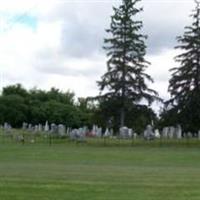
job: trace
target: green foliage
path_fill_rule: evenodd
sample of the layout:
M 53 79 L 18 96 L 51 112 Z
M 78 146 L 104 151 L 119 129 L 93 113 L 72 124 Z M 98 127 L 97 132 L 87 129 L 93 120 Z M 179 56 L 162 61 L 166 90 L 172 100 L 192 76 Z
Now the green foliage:
M 44 124 L 47 120 L 49 123 L 64 124 L 68 127 L 76 127 L 87 126 L 91 128 L 94 123 L 105 128 L 110 125 L 117 132 L 119 127 L 120 119 L 120 112 L 121 102 L 113 98 L 104 100 L 102 99 L 96 104 L 86 98 L 78 98 L 78 102 L 75 102 L 74 97 L 74 93 L 68 92 L 64 93 L 54 88 L 49 91 L 45 91 L 36 89 L 36 88 L 29 90 L 24 89 L 20 84 L 5 87 L 1 96 L 0 97 L 0 124 L 6 122 L 10 123 L 14 127 L 21 127 L 23 122 L 27 122 L 33 124 L 37 124 L 41 123 Z M 127 114 L 126 121 L 127 126 L 131 127 L 140 134 L 147 124 L 151 123 L 151 121 L 155 119 L 155 115 L 152 110 L 145 106 L 139 105 L 135 105 L 130 101 L 128 105 L 125 110 Z M 112 123 L 108 125 L 108 121 L 112 118 Z
M 4 122 L 8 122 L 12 124 L 13 126 L 17 126 L 22 123 L 22 122 L 27 120 L 28 108 L 28 107 L 25 103 L 25 102 L 24 98 L 19 95 L 15 94 L 11 95 L 11 94 L 4 96 L 2 96 L 0 98 L 0 111 L 1 109 L 0 116 L 0 121 L 2 125 Z
M 49 91 L 45 91 L 39 90 L 35 88 L 28 91 L 19 84 L 5 87 L 0 97 L 0 123 L 8 122 L 15 127 L 21 127 L 23 122 L 26 122 L 34 124 L 43 123 L 43 124 L 47 121 L 50 123 L 54 123 L 58 124 L 62 123 L 69 127 L 77 127 L 81 126 L 86 125 L 92 126 L 92 122 L 91 118 L 92 106 L 90 109 L 82 103 L 76 106 L 74 98 L 74 93 L 69 91 L 64 93 L 57 89 L 53 88 Z
M 107 52 L 108 61 L 107 62 L 107 72 L 102 76 L 102 80 L 98 82 L 101 92 L 106 89 L 107 92 L 105 94 L 101 94 L 100 98 L 107 99 L 111 99 L 118 100 L 120 105 L 120 123 L 123 127 L 125 120 L 125 112 L 130 103 L 135 104 L 139 103 L 143 99 L 147 100 L 151 104 L 157 97 L 157 93 L 153 90 L 148 88 L 147 81 L 153 82 L 152 78 L 148 74 L 144 73 L 149 64 L 144 57 L 146 53 L 146 46 L 144 41 L 147 37 L 139 32 L 142 28 L 142 22 L 134 19 L 135 15 L 139 13 L 143 9 L 139 9 L 134 5 L 140 0 L 123 0 L 121 5 L 117 8 L 114 7 L 114 14 L 111 18 L 110 28 L 106 30 L 109 35 L 109 37 L 104 40 L 105 44 L 104 48 Z
M 193 21 L 192 25 L 185 27 L 185 31 L 183 35 L 177 38 L 180 45 L 176 47 L 182 51 L 178 56 L 175 57 L 176 61 L 180 63 L 179 67 L 171 69 L 172 73 L 172 76 L 169 82 L 169 91 L 171 95 L 171 100 L 166 104 L 171 108 L 166 110 L 164 116 L 166 117 L 164 120 L 169 123 L 178 123 L 182 125 L 186 131 L 198 131 L 200 128 L 199 122 L 200 118 L 200 83 L 200 22 L 200 4 L 197 2 L 197 6 L 192 15 Z M 170 120 L 170 113 L 173 113 L 173 116 Z
M 12 95 L 18 95 L 22 97 L 27 97 L 28 95 L 27 91 L 25 91 L 27 90 L 23 88 L 21 84 L 15 84 L 17 85 L 13 85 L 3 88 L 2 96 L 3 94 L 3 96 Z
M 125 122 L 126 125 L 131 128 L 139 134 L 143 133 L 143 130 L 146 128 L 147 124 L 151 124 L 152 121 L 157 121 L 157 119 L 156 115 L 151 108 L 148 107 L 144 105 L 135 105 L 130 102 L 125 111 L 127 113 L 126 117 Z M 114 132 L 118 131 L 119 126 L 120 122 L 120 109 L 119 109 L 121 105 L 118 99 L 107 99 L 109 100 L 100 101 L 98 108 L 95 113 L 95 119 L 103 125 L 103 127 L 110 126 L 116 131 Z M 113 121 L 110 125 L 109 122 L 108 124 L 109 120 Z

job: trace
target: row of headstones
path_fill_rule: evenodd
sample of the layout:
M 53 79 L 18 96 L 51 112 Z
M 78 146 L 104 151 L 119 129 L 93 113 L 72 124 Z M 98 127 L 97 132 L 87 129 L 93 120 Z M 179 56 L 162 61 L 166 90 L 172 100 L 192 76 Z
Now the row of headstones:
M 53 123 L 49 125 L 47 121 L 44 126 L 42 124 L 34 125 L 23 122 L 22 129 L 25 130 L 30 131 L 34 133 L 39 132 L 44 132 L 48 133 L 57 134 L 60 136 L 70 136 L 70 138 L 82 138 L 87 136 L 90 137 L 102 137 L 103 133 L 102 128 L 95 125 L 94 124 L 92 130 L 90 130 L 86 127 L 84 127 L 77 129 L 66 128 L 66 126 L 62 124 L 57 125 Z M 111 136 L 113 133 L 112 129 L 110 132 L 107 128 L 106 131 L 104 134 L 106 136 Z
M 102 130 L 102 128 L 97 126 L 98 125 L 93 125 L 93 127 L 91 131 L 90 131 L 85 127 L 77 129 L 73 129 L 70 133 L 70 138 L 74 140 L 76 139 L 80 139 L 82 140 L 86 137 L 96 137 L 101 138 L 101 137 L 105 138 L 114 137 L 114 133 L 112 127 L 111 129 L 107 128 L 106 129 L 104 133 Z M 120 135 L 116 136 L 122 139 L 127 139 L 136 138 L 137 136 L 137 135 L 132 129 L 125 127 L 121 127 L 119 130 L 119 134 Z
M 180 125 L 179 125 L 175 127 L 164 127 L 161 133 L 160 133 L 158 129 L 157 128 L 154 132 L 153 130 L 153 127 L 150 125 L 148 125 L 143 135 L 145 139 L 149 140 L 162 138 L 169 139 L 181 139 L 182 137 L 182 130 Z
M 41 124 L 35 125 L 29 124 L 25 122 L 22 125 L 22 129 L 25 130 L 35 133 L 40 132 L 38 133 L 43 132 L 51 133 L 53 134 L 57 134 L 61 136 L 64 136 L 66 132 L 66 127 L 62 124 L 57 125 L 53 123 L 49 125 L 47 121 L 44 126 Z
M 0 128 L 4 130 L 6 133 L 10 133 L 12 129 L 12 127 L 9 123 L 5 122 L 4 125 L 0 125 Z
M 98 125 L 93 125 L 92 130 L 90 130 L 86 127 L 84 127 L 77 129 L 73 129 L 67 128 L 62 124 L 57 125 L 53 123 L 49 125 L 47 121 L 44 126 L 41 124 L 35 125 L 29 124 L 24 122 L 22 125 L 22 129 L 30 131 L 35 133 L 36 132 L 46 132 L 63 136 L 68 135 L 71 139 L 75 139 L 89 137 L 113 137 L 113 129 L 109 129 L 107 128 L 104 133 L 102 129 L 103 128 L 96 126 Z M 172 127 L 164 127 L 160 134 L 159 129 L 153 130 L 153 126 L 149 125 L 148 125 L 143 134 L 143 137 L 148 140 L 159 138 L 174 139 L 189 138 L 196 137 L 200 139 L 200 130 L 197 134 L 193 134 L 189 132 L 187 133 L 183 133 L 180 124 L 175 127 L 171 126 Z M 125 127 L 121 127 L 119 130 L 119 137 L 125 139 L 136 138 L 137 134 L 132 129 Z M 9 133 L 12 128 L 10 124 L 6 122 L 5 122 L 3 126 L 0 127 L 6 130 L 4 131 Z
M 113 129 L 108 129 L 107 127 L 104 133 L 102 128 L 97 126 L 98 125 L 93 125 L 92 131 L 91 129 L 90 131 L 87 127 L 83 127 L 78 129 L 72 129 L 69 133 L 69 135 L 70 139 L 75 140 L 85 140 L 86 137 L 94 137 L 98 138 L 105 137 L 112 137 L 113 135 Z
M 172 126 L 168 127 L 164 127 L 160 133 L 158 129 L 157 128 L 154 132 L 153 129 L 154 128 L 150 125 L 149 124 L 144 132 L 144 138 L 148 140 L 159 138 L 168 139 L 177 139 L 188 138 L 192 138 L 194 137 L 200 139 L 200 131 L 197 133 L 192 134 L 191 132 L 185 133 L 184 134 L 180 125 L 178 125 L 174 127 Z
M 197 132 L 199 133 L 193 134 L 191 132 L 185 133 L 182 132 L 182 129 L 180 125 L 178 125 L 174 127 L 172 126 L 168 127 L 164 127 L 161 132 L 157 129 L 155 130 L 152 129 L 154 128 L 150 125 L 148 125 L 145 130 L 143 134 L 144 139 L 150 140 L 155 139 L 161 139 L 159 138 L 168 139 L 175 139 L 190 138 L 195 137 L 199 139 L 200 139 L 200 131 Z M 121 127 L 119 133 L 120 138 L 131 139 L 129 138 L 134 138 L 134 140 L 137 136 L 137 132 L 136 134 L 133 130 L 126 127 Z
M 47 120 L 45 124 L 45 125 L 40 124 L 36 125 L 33 125 L 29 123 L 23 122 L 22 126 L 22 130 L 24 130 L 28 131 L 32 133 L 40 133 L 45 132 L 49 134 L 56 134 L 60 136 L 68 136 L 72 139 L 82 138 L 87 137 L 111 137 L 113 136 L 113 129 L 109 129 L 107 128 L 104 133 L 102 128 L 97 126 L 98 125 L 93 125 L 92 130 L 89 130 L 86 126 L 81 128 L 77 129 L 66 128 L 66 126 L 62 124 L 56 125 L 55 123 L 51 123 L 50 126 Z M 3 126 L 0 127 L 1 128 L 7 133 L 8 132 L 10 132 L 11 128 L 12 128 L 10 124 L 6 122 Z

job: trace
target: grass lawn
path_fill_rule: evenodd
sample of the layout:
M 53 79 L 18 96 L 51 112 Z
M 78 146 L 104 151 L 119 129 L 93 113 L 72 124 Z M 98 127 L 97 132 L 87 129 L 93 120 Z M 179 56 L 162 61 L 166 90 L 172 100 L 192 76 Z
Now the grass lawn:
M 10 142 L 0 142 L 0 200 L 96 200 L 177 200 L 200 200 L 200 148 L 196 147 L 179 147 L 173 146 L 167 147 L 135 146 L 137 147 L 125 146 L 100 146 L 81 144 L 68 143 L 54 144 L 51 147 L 44 143 L 28 144 L 24 145 Z

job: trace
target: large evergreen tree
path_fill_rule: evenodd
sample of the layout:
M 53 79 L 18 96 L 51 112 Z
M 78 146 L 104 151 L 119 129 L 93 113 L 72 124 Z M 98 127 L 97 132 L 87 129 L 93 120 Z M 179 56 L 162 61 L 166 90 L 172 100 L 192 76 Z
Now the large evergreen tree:
M 120 123 L 121 126 L 124 126 L 125 117 L 125 113 L 127 109 L 127 105 L 131 103 L 137 103 L 146 98 L 150 105 L 156 97 L 157 99 L 157 93 L 153 90 L 149 89 L 146 80 L 152 82 L 153 82 L 152 78 L 147 74 L 146 75 L 145 70 L 149 64 L 144 57 L 146 53 L 146 46 L 144 41 L 146 38 L 146 36 L 141 34 L 140 31 L 143 25 L 141 21 L 135 20 L 133 19 L 137 13 L 138 13 L 143 9 L 138 9 L 135 5 L 139 0 L 122 0 L 122 4 L 118 8 L 114 7 L 114 14 L 111 18 L 111 22 L 110 27 L 107 31 L 110 37 L 104 40 L 105 44 L 104 48 L 107 52 L 108 61 L 107 62 L 107 72 L 102 76 L 102 80 L 98 82 L 101 92 L 101 97 L 103 99 L 115 99 L 120 102 Z M 106 93 L 102 94 L 102 92 L 106 88 Z
M 199 123 L 200 121 L 200 2 L 195 1 L 197 5 L 191 16 L 193 21 L 191 26 L 186 26 L 183 36 L 178 36 L 177 40 L 180 44 L 176 48 L 182 51 L 178 56 L 176 56 L 175 60 L 180 63 L 179 67 L 171 69 L 172 73 L 172 76 L 169 83 L 169 91 L 171 95 L 171 98 L 169 102 L 171 105 L 172 110 L 176 113 L 176 122 L 180 123 L 187 130 L 193 131 L 197 131 L 200 127 Z

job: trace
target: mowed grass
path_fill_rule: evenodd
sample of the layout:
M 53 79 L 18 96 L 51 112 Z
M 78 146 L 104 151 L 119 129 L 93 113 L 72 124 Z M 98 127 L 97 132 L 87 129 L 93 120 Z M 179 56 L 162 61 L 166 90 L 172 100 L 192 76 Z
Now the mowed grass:
M 135 146 L 99 146 L 83 144 L 76 144 L 68 142 L 52 145 L 37 143 L 33 144 L 5 143 L 0 143 L 0 200 L 84 200 L 159 200 L 200 200 L 200 148 L 196 147 L 180 147 L 172 146 L 168 147 Z

